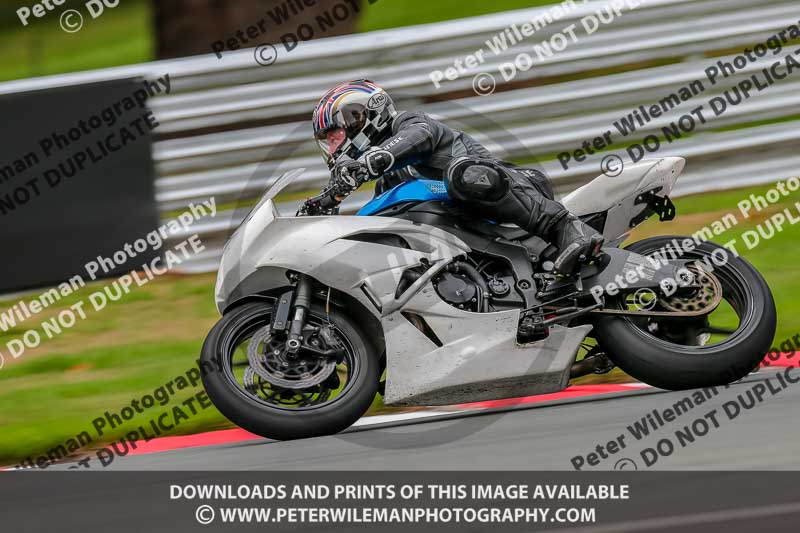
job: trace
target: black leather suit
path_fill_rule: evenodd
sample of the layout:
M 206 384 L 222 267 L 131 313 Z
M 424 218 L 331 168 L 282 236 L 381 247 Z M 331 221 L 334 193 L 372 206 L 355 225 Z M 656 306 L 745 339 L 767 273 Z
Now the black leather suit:
M 540 237 L 548 239 L 559 221 L 568 215 L 567 209 L 554 200 L 552 188 L 547 178 L 537 170 L 518 167 L 497 159 L 484 147 L 467 134 L 453 129 L 421 112 L 401 112 L 395 117 L 390 136 L 376 148 L 364 155 L 371 172 L 380 175 L 376 188 L 377 195 L 402 182 L 419 178 L 442 179 L 447 182 L 449 194 L 454 200 L 468 205 L 469 209 L 486 218 L 503 223 L 513 223 Z M 463 170 L 475 164 L 493 167 L 497 172 L 475 174 Z

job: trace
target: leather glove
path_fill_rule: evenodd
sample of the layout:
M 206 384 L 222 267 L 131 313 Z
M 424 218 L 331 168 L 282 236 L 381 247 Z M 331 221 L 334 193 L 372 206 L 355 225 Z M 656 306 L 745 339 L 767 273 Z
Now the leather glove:
M 314 216 L 317 214 L 318 206 L 311 202 L 310 203 L 310 199 L 306 199 L 299 207 L 295 214 L 296 217 L 307 216 Z
M 358 161 L 347 158 L 337 161 L 332 172 L 332 177 L 329 185 L 335 198 L 340 201 L 354 191 L 364 183 L 371 177 L 366 164 L 362 161 Z
M 302 203 L 295 214 L 296 217 L 307 216 L 325 216 L 338 214 L 339 208 L 338 206 L 334 207 L 323 208 L 319 203 L 310 199 L 308 199 Z

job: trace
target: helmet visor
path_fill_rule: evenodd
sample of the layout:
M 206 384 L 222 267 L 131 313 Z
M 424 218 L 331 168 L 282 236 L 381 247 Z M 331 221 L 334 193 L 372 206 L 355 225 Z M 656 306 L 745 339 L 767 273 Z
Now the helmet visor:
M 347 134 L 344 128 L 338 127 L 334 127 L 319 133 L 316 137 L 316 140 L 326 162 L 330 163 L 333 155 L 336 151 L 347 139 Z

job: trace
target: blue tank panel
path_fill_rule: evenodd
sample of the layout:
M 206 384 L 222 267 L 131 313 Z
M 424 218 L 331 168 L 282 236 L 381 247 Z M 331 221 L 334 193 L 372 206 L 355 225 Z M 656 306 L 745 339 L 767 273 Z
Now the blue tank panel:
M 404 182 L 375 198 L 361 208 L 356 214 L 358 216 L 369 216 L 400 203 L 417 201 L 422 202 L 435 200 L 444 201 L 449 200 L 446 185 L 444 181 L 431 180 L 416 180 L 414 181 Z

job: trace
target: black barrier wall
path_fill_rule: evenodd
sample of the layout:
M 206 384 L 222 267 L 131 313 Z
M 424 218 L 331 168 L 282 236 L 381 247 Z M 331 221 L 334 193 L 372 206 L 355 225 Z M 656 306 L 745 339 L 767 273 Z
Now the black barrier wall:
M 154 167 L 151 154 L 152 132 L 158 125 L 146 104 L 147 86 L 138 79 L 108 82 L 0 96 L 0 233 L 4 249 L 0 270 L 0 293 L 58 284 L 76 275 L 85 275 L 85 264 L 99 255 L 108 256 L 157 227 L 159 220 L 154 194 Z M 132 269 L 124 264 L 105 273 L 111 275 Z M 158 253 L 149 250 L 139 255 L 144 261 L 154 258 Z

